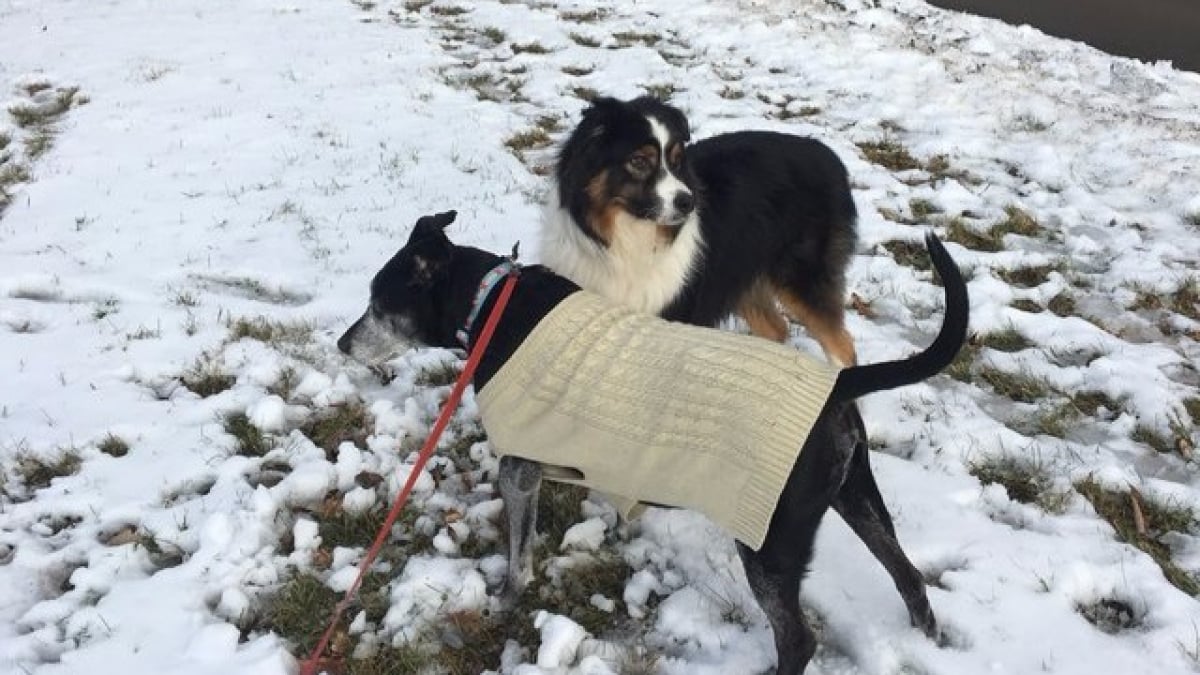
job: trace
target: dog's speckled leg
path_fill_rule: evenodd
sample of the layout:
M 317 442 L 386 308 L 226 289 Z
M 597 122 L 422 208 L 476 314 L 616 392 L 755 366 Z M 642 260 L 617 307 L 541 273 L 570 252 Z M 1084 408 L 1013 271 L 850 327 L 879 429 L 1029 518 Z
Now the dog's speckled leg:
M 536 535 L 536 522 L 538 498 L 542 476 L 542 467 L 537 463 L 511 456 L 501 457 L 498 485 L 507 516 L 509 551 L 509 563 L 506 581 L 500 597 L 502 607 L 506 609 L 513 607 L 533 577 L 533 548 Z

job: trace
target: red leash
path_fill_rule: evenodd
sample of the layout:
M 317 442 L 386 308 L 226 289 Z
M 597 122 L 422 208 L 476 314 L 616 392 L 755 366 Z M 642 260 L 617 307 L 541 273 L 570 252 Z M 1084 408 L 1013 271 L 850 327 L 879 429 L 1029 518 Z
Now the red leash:
M 440 413 L 430 434 L 422 448 L 405 484 L 397 497 L 366 555 L 360 564 L 358 574 L 343 598 L 335 607 L 330 623 L 308 659 L 301 664 L 301 675 L 314 675 L 323 663 L 321 657 L 331 638 L 342 615 L 354 598 L 368 570 L 388 538 L 392 527 L 400 514 L 423 468 L 432 454 L 453 413 L 457 407 L 492 336 L 501 315 L 508 302 L 517 281 L 516 270 L 510 271 L 500 294 L 462 371 Z

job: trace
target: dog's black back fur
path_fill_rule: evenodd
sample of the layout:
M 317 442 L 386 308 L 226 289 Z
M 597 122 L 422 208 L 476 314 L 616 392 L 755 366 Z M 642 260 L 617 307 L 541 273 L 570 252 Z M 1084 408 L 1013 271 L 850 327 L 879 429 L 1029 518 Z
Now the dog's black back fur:
M 697 181 L 704 245 L 703 259 L 678 297 L 660 314 L 665 318 L 705 326 L 715 326 L 735 311 L 742 293 L 730 293 L 730 289 L 747 289 L 765 272 L 775 286 L 804 292 L 804 300 L 832 312 L 839 308 L 823 306 L 840 300 L 843 293 L 841 273 L 846 267 L 856 243 L 855 226 L 857 214 L 844 165 L 829 148 L 815 139 L 765 131 L 748 131 L 723 134 L 696 142 L 688 147 L 687 164 Z

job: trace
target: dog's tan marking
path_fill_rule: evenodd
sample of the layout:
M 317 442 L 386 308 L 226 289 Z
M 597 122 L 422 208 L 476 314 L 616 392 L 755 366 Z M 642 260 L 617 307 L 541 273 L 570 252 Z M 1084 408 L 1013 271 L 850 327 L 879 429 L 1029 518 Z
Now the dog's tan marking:
M 607 245 L 612 245 L 619 207 L 615 205 L 607 189 L 608 173 L 605 169 L 589 181 L 586 188 L 590 206 L 588 214 L 589 225 L 595 234 Z
M 763 281 L 758 281 L 741 297 L 736 311 L 747 323 L 752 333 L 757 336 L 778 342 L 782 342 L 788 337 L 787 321 L 779 310 L 774 296 L 771 289 Z
M 677 166 L 681 163 L 683 151 L 683 145 L 680 143 L 675 143 L 667 150 L 667 157 L 669 164 L 673 167 Z
M 787 290 L 776 287 L 775 293 L 788 316 L 805 327 L 811 336 L 818 341 L 826 355 L 833 363 L 845 367 L 857 365 L 857 359 L 853 339 L 844 326 L 844 314 L 839 304 L 835 310 L 831 311 L 818 309 L 805 302 Z

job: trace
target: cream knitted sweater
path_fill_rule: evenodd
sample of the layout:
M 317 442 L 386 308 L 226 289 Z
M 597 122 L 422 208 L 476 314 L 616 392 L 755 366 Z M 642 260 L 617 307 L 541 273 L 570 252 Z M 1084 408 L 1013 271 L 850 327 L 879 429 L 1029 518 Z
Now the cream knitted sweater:
M 484 426 L 497 453 L 515 455 L 560 468 L 546 473 L 553 480 L 578 471 L 584 478 L 567 480 L 624 498 L 625 505 L 645 502 L 696 509 L 732 532 L 737 539 L 757 550 L 761 546 L 780 495 L 804 443 L 837 378 L 836 368 L 790 348 L 757 338 L 669 322 L 612 303 L 583 290 L 570 296 L 551 311 L 477 396 Z

